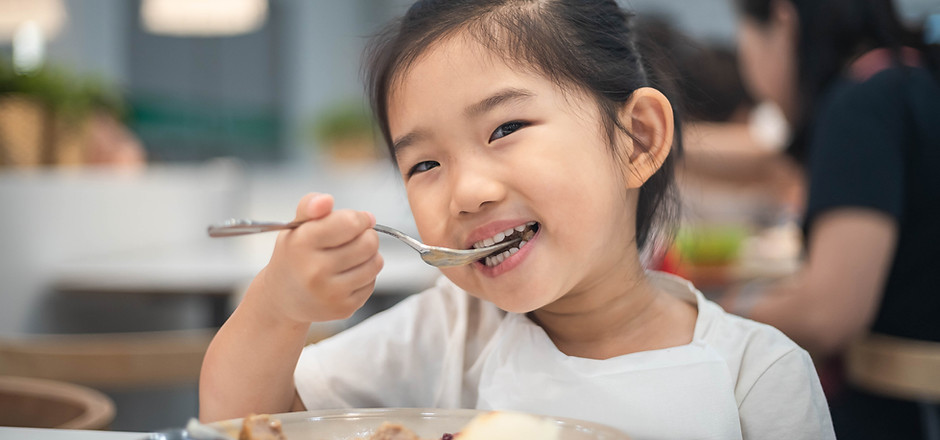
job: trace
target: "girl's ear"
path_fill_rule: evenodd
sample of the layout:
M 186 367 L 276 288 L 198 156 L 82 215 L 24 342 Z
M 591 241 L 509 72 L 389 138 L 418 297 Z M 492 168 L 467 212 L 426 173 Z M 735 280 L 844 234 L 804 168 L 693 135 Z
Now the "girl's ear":
M 666 159 L 672 148 L 674 131 L 674 119 L 672 106 L 666 97 L 658 90 L 647 86 L 634 91 L 630 99 L 623 108 L 620 114 L 621 123 L 633 137 L 623 134 L 620 139 L 630 163 L 625 165 L 628 169 L 624 170 L 628 188 L 639 188 L 657 171 Z

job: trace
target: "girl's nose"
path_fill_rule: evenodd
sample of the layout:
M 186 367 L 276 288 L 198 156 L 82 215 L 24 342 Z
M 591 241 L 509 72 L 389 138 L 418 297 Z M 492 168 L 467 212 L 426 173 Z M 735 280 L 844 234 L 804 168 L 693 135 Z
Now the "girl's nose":
M 506 194 L 506 187 L 504 183 L 495 172 L 494 167 L 488 167 L 481 164 L 466 164 L 451 173 L 451 184 L 452 192 L 450 204 L 450 210 L 455 215 L 460 215 L 479 212 L 504 199 Z

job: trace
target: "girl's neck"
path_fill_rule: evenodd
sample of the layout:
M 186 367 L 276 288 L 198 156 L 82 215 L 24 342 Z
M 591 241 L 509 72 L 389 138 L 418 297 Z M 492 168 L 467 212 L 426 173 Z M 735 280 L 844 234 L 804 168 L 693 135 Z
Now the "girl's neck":
M 529 317 L 545 330 L 558 349 L 567 355 L 595 359 L 605 359 L 631 353 L 665 348 L 687 344 L 692 340 L 697 312 L 695 307 L 661 290 L 652 284 L 638 264 L 638 271 L 628 274 L 618 282 L 597 283 L 585 290 L 570 293 L 555 303 L 530 313 Z

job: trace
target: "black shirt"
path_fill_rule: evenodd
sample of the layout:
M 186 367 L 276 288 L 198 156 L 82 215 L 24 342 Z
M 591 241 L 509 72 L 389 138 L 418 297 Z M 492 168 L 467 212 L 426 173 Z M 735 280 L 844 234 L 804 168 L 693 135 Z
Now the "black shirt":
M 899 235 L 896 250 L 872 331 L 897 336 L 940 342 L 940 84 L 925 68 L 891 67 L 862 82 L 844 79 L 832 86 L 822 100 L 810 140 L 808 169 L 810 182 L 805 227 L 808 234 L 815 220 L 822 212 L 845 207 L 866 208 L 885 213 L 897 221 Z

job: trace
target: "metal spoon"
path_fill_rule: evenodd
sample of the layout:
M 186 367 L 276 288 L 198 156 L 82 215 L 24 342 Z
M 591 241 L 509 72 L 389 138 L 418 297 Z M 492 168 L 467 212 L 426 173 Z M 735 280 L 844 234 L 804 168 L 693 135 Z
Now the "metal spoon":
M 477 249 L 462 250 L 426 245 L 396 229 L 383 225 L 377 224 L 372 228 L 379 232 L 395 237 L 417 251 L 427 264 L 437 267 L 447 267 L 465 265 L 481 259 L 519 243 L 521 239 L 504 241 L 494 245 Z M 306 221 L 282 222 L 264 222 L 240 219 L 231 219 L 222 223 L 210 226 L 207 231 L 211 237 L 224 237 L 244 235 L 277 230 L 293 229 Z

